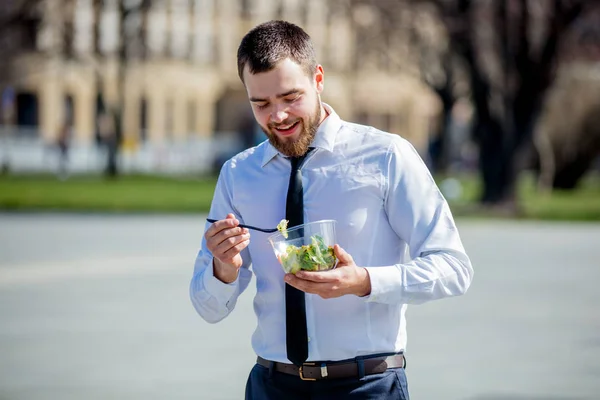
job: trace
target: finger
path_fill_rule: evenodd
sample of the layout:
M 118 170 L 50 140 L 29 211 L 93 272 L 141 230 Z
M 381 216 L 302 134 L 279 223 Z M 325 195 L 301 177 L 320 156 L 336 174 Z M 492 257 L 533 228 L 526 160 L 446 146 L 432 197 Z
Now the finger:
M 212 253 L 213 257 L 217 258 L 223 262 L 229 263 L 235 259 L 240 253 L 243 250 L 249 245 L 251 239 L 247 238 L 238 241 L 229 243 L 225 243 L 219 247 L 215 249 Z
M 329 282 L 334 282 L 339 280 L 340 273 L 334 269 L 335 270 L 321 271 L 316 272 L 308 271 L 298 271 L 295 276 L 298 279 L 314 282 L 320 283 Z
M 227 223 L 227 220 L 232 221 L 233 221 L 234 226 L 237 227 L 240 223 L 240 222 L 234 214 L 230 213 L 228 214 L 227 215 L 225 220 Z M 243 234 L 249 233 L 249 230 L 246 228 L 241 228 Z
M 339 286 L 337 283 L 327 282 L 318 283 L 305 280 L 301 279 L 296 276 L 292 274 L 287 274 L 284 279 L 289 284 L 297 289 L 307 293 L 315 294 L 320 296 L 323 298 L 331 298 L 340 296 L 339 290 Z
M 284 278 L 285 282 L 299 290 L 300 290 L 307 293 L 315 293 L 314 288 L 312 291 L 311 289 L 311 285 L 315 285 L 315 284 L 299 278 L 294 275 L 295 274 L 287 273 Z
M 206 229 L 205 236 L 208 238 L 216 235 L 224 229 L 231 228 L 235 227 L 239 225 L 239 221 L 235 217 L 234 215 L 230 213 L 226 217 L 225 219 L 219 220 L 211 224 L 207 230 Z
M 208 250 L 212 253 L 214 257 L 220 258 L 228 251 L 239 243 L 246 240 L 250 240 L 250 231 L 245 228 L 235 227 L 230 229 L 225 229 L 212 237 L 208 237 L 206 243 Z
M 339 261 L 344 264 L 349 264 L 353 263 L 353 259 L 351 255 L 345 251 L 342 247 L 335 243 L 334 248 L 334 252 Z
M 236 244 L 230 248 L 222 254 L 222 261 L 225 260 L 231 260 L 236 256 L 249 245 L 250 241 L 250 239 L 246 239 Z
M 239 243 L 250 240 L 250 233 L 244 233 L 242 234 L 238 234 L 227 237 L 223 240 L 218 243 L 215 247 L 215 251 L 219 254 L 224 254 L 237 246 Z M 215 242 L 221 239 L 219 238 L 215 238 Z M 234 229 L 239 229 L 238 227 Z
M 247 230 L 237 227 L 231 228 L 226 228 L 215 233 L 216 234 L 211 234 L 211 232 L 207 232 L 205 235 L 207 248 L 213 252 L 221 245 L 228 240 L 232 239 L 232 237 L 234 241 L 236 237 L 248 234 Z
M 224 229 L 215 235 L 211 240 L 218 245 L 231 239 L 237 240 L 236 239 L 241 236 L 245 236 L 250 237 L 250 233 L 248 229 L 237 227 L 232 228 L 228 228 Z

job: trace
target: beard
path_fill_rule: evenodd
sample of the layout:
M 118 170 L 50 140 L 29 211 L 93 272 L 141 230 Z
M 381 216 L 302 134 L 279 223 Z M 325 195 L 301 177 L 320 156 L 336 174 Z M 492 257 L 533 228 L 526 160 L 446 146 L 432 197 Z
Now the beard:
M 269 124 L 267 129 L 260 124 L 261 128 L 268 138 L 270 144 L 282 154 L 289 157 L 300 157 L 307 153 L 308 149 L 316 134 L 321 118 L 321 102 L 317 100 L 317 105 L 313 114 L 295 121 L 286 120 L 278 124 Z M 296 122 L 301 123 L 300 133 L 297 139 L 293 140 L 286 140 L 287 138 L 281 138 L 272 130 L 278 126 L 288 126 Z

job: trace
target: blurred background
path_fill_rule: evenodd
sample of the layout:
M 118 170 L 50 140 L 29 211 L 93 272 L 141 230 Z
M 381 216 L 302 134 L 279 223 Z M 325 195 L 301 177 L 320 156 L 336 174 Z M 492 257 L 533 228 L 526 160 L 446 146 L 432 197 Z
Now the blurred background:
M 413 308 L 409 315 L 409 337 L 414 338 L 409 378 L 416 399 L 596 399 L 600 394 L 600 318 L 595 308 L 600 300 L 593 284 L 600 276 L 600 0 L 0 0 L 0 390 L 0 399 L 180 398 L 241 399 L 247 372 L 254 361 L 248 340 L 254 326 L 250 294 L 241 298 L 238 312 L 221 325 L 209 326 L 196 316 L 187 298 L 187 287 L 219 169 L 227 158 L 266 139 L 252 117 L 245 90 L 237 75 L 236 52 L 241 37 L 256 24 L 272 19 L 286 19 L 303 27 L 311 35 L 327 78 L 323 98 L 346 120 L 370 125 L 406 137 L 418 150 L 451 205 L 477 272 L 473 288 L 466 297 Z
M 0 163 L 2 175 L 52 173 L 62 180 L 73 175 L 132 175 L 213 177 L 227 158 L 266 139 L 252 118 L 245 91 L 236 74 L 236 50 L 241 37 L 253 26 L 265 20 L 281 18 L 300 24 L 313 36 L 318 57 L 327 74 L 327 89 L 322 97 L 344 118 L 402 135 L 413 143 L 436 176 L 449 200 L 465 199 L 506 215 L 527 215 L 518 202 L 519 191 L 541 193 L 578 188 L 599 170 L 600 134 L 600 8 L 595 0 L 522 0 L 492 1 L 440 0 L 4 0 L 0 6 L 0 88 L 1 92 Z M 583 218 L 600 218 L 599 211 L 588 205 Z M 4 200 L 4 206 L 16 207 L 25 200 Z

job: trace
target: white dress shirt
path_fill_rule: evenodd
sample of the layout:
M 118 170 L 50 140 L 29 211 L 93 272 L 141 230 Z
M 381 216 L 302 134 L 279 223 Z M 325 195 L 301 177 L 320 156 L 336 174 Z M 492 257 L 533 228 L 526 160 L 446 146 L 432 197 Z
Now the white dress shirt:
M 329 106 L 325 105 L 330 114 L 320 126 L 312 145 L 315 149 L 307 158 L 301 169 L 304 192 L 304 222 L 328 219 L 337 220 L 337 241 L 353 258 L 357 266 L 367 267 L 371 281 L 371 294 L 365 297 L 346 295 L 332 300 L 306 293 L 307 326 L 309 339 L 309 361 L 341 360 L 367 354 L 405 351 L 407 339 L 405 313 L 407 304 L 416 304 L 462 294 L 468 289 L 474 271 L 464 249 L 448 205 L 423 162 L 411 144 L 397 135 L 383 132 L 373 128 L 343 121 Z M 197 257 L 190 287 L 191 300 L 198 313 L 208 322 L 216 323 L 233 311 L 238 297 L 248 286 L 254 273 L 257 287 L 254 308 L 258 323 L 252 338 L 253 350 L 267 360 L 289 363 L 286 354 L 284 272 L 267 240 L 268 234 L 251 230 L 250 244 L 242 253 L 244 262 L 236 281 L 227 285 L 214 277 L 211 256 L 204 239 Z M 220 174 L 209 214 L 210 218 L 223 219 L 229 213 L 234 213 L 241 223 L 267 228 L 274 227 L 285 217 L 286 199 L 291 163 L 266 141 L 237 155 L 225 163 Z

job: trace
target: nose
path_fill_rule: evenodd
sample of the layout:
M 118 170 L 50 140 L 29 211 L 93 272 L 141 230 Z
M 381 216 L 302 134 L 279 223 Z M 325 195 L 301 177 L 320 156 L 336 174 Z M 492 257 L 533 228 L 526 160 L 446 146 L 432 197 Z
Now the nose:
M 274 123 L 278 124 L 283 122 L 284 121 L 288 118 L 288 114 L 286 110 L 283 107 L 277 106 L 273 111 L 271 114 L 271 121 Z

